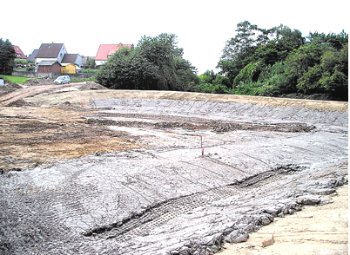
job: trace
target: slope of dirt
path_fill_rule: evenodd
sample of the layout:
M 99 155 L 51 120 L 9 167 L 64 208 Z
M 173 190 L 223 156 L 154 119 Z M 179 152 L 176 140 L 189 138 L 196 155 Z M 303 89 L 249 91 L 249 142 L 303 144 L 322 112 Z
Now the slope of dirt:
M 327 254 L 331 255 L 342 254 L 348 254 L 348 184 L 337 190 L 337 194 L 331 196 L 329 204 L 321 206 L 304 208 L 302 212 L 298 212 L 293 215 L 283 218 L 279 218 L 271 224 L 250 235 L 248 241 L 240 244 L 226 244 L 224 251 L 217 253 L 221 255 L 232 255 L 236 254 L 249 255 L 262 255 L 266 254 L 285 255 L 310 255 Z
M 199 254 L 203 255 L 217 253 L 224 244 L 246 241 L 249 234 L 288 214 L 293 214 L 310 204 L 326 204 L 339 187 L 347 183 L 348 147 L 348 126 L 347 103 L 339 102 L 201 94 L 195 93 L 137 91 L 109 91 L 97 84 L 78 83 L 61 86 L 53 85 L 30 87 L 0 97 L 0 165 L 2 172 L 0 178 L 0 254 Z
M 27 100 L 30 102 L 37 103 L 41 105 L 54 105 L 61 104 L 64 102 L 69 102 L 78 105 L 86 105 L 91 104 L 94 100 L 115 98 L 130 99 L 156 99 L 183 100 L 188 100 L 204 102 L 210 102 L 227 103 L 231 102 L 240 103 L 246 103 L 267 106 L 272 106 L 301 107 L 310 109 L 347 112 L 348 106 L 347 102 L 329 101 L 305 100 L 282 98 L 232 95 L 194 93 L 170 91 L 144 91 L 122 90 L 104 90 L 92 91 L 86 90 L 88 91 L 73 91 L 70 93 L 62 93 L 52 94 L 48 96 L 44 95 L 39 95 L 35 98 Z

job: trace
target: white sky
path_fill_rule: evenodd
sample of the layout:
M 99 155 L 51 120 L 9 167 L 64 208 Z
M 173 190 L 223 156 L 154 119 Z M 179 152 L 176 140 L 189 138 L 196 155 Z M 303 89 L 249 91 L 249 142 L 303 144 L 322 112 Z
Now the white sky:
M 142 35 L 155 36 L 161 33 L 172 33 L 177 35 L 178 46 L 184 49 L 184 57 L 188 60 L 202 73 L 209 69 L 215 69 L 227 40 L 234 36 L 237 23 L 246 20 L 263 28 L 269 28 L 282 24 L 294 29 L 299 29 L 305 36 L 310 32 L 339 33 L 343 29 L 349 34 L 348 25 L 350 18 L 347 0 L 278 0 L 180 0 L 86 0 L 61 0 L 57 1 L 41 0 L 12 0 L 2 2 L 0 6 L 0 38 L 9 39 L 12 43 L 21 47 L 25 54 L 29 54 L 42 43 L 56 42 L 65 44 L 68 52 L 94 56 L 100 43 L 132 43 L 137 44 Z

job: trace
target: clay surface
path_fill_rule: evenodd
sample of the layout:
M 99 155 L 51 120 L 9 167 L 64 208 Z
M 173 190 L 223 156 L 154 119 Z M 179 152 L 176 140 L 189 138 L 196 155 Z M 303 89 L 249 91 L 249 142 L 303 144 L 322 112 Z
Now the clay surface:
M 307 205 L 326 205 L 339 187 L 347 183 L 348 147 L 348 126 L 347 103 L 234 96 L 208 95 L 174 92 L 109 91 L 96 84 L 81 84 L 33 86 L 0 96 L 0 171 L 0 254 L 212 254 L 221 250 L 223 244 L 245 242 L 250 234 L 274 221 L 301 210 Z

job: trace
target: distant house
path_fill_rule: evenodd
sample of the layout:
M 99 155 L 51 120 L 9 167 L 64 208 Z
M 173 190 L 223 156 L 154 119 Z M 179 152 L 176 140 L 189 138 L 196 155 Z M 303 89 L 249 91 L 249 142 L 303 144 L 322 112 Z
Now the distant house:
M 14 51 L 15 49 L 16 58 L 22 59 L 26 59 L 27 57 L 23 52 L 19 46 L 15 45 L 13 45 Z
M 76 74 L 81 67 L 82 65 L 82 56 L 78 54 L 65 54 L 63 60 L 62 58 L 61 67 L 61 73 L 68 74 Z
M 109 57 L 122 48 L 133 48 L 133 44 L 124 44 L 121 43 L 117 44 L 100 44 L 95 59 L 96 66 L 100 66 L 105 64 L 107 61 Z
M 27 61 L 30 62 L 34 63 L 35 61 L 36 56 L 38 52 L 38 49 L 34 49 L 32 53 L 27 57 Z
M 63 43 L 43 43 L 38 50 L 38 51 L 35 58 L 35 63 L 38 64 L 42 61 L 56 61 L 61 64 L 63 58 L 66 53 L 67 55 L 67 51 Z
M 67 52 L 65 47 L 63 43 L 43 43 L 38 50 L 37 55 L 36 53 L 35 61 L 37 73 L 50 74 L 60 74 L 61 72 L 61 63 L 64 56 Z

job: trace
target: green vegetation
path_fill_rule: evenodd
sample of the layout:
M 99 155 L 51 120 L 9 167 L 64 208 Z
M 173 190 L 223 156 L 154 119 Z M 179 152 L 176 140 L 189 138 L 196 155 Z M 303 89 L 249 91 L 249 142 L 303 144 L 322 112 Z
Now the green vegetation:
M 282 25 L 269 29 L 263 29 L 246 21 L 237 25 L 236 36 L 228 41 L 218 65 L 221 70 L 220 74 L 228 77 L 231 83 L 231 87 L 227 87 L 228 92 L 238 94 L 277 96 L 295 93 L 304 96 L 315 94 L 322 94 L 325 98 L 347 100 L 348 96 L 348 35 L 344 31 L 339 34 L 310 33 L 305 39 L 298 30 L 294 30 Z
M 99 69 L 89 68 L 82 68 L 80 72 L 80 73 L 93 74 L 95 75 L 96 74 L 99 72 Z
M 135 49 L 123 49 L 115 53 L 101 69 L 97 71 L 97 81 L 110 88 L 121 89 L 145 89 L 194 91 L 208 93 L 226 93 L 271 96 L 287 96 L 308 97 L 313 94 L 323 98 L 341 100 L 348 100 L 348 34 L 343 31 L 337 34 L 310 33 L 308 37 L 303 37 L 300 31 L 291 29 L 283 25 L 267 29 L 261 28 L 247 21 L 237 24 L 236 35 L 228 40 L 218 65 L 219 72 L 207 71 L 203 74 L 197 76 L 195 69 L 187 60 L 183 59 L 183 50 L 177 47 L 175 34 L 161 34 L 156 37 L 142 37 Z
M 86 67 L 89 69 L 94 69 L 96 66 L 95 59 L 91 57 L 87 57 L 86 63 Z
M 159 36 L 153 37 L 142 37 L 137 46 L 132 49 L 125 48 L 118 51 L 110 58 L 97 75 L 97 81 L 107 87 L 118 89 L 140 89 L 163 90 L 180 90 L 187 91 L 192 90 L 198 79 L 195 73 L 195 69 L 187 60 L 183 59 L 183 50 L 177 47 L 176 37 L 172 34 L 160 34 Z
M 23 84 L 29 80 L 31 78 L 21 76 L 17 76 L 5 75 L 1 75 L 2 78 L 7 81 L 12 83 L 19 84 Z
M 15 51 L 10 41 L 8 40 L 3 40 L 1 37 L 0 40 L 0 74 L 11 74 L 13 70 L 14 64 L 14 60 L 16 56 L 15 53 Z
M 218 93 L 220 94 L 225 93 L 229 93 L 230 82 L 228 78 L 222 75 L 218 74 L 216 74 L 212 71 L 209 71 L 209 70 L 204 73 L 198 76 L 199 80 L 199 83 L 195 85 L 193 90 L 197 92 L 210 93 Z

